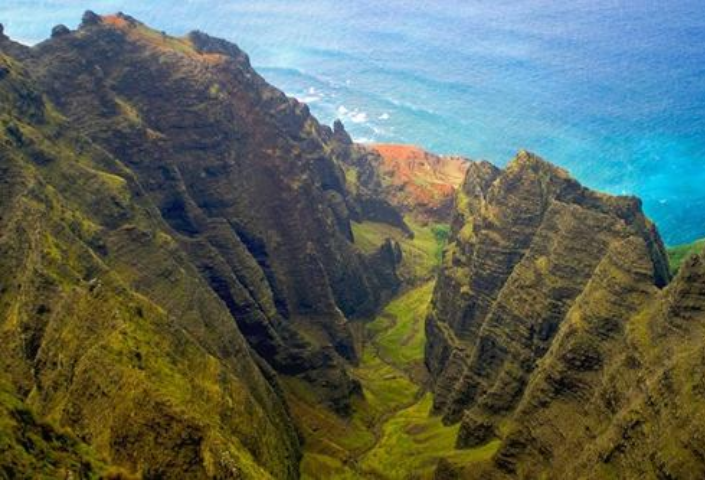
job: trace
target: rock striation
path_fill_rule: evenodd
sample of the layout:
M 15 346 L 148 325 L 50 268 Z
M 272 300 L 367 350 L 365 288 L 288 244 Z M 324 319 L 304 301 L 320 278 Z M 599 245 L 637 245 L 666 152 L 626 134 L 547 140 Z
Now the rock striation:
M 367 258 L 354 247 L 350 225 L 351 212 L 360 208 L 346 189 L 345 178 L 337 156 L 354 156 L 352 146 L 334 141 L 335 133 L 315 120 L 305 106 L 266 83 L 251 67 L 247 56 L 236 45 L 196 31 L 177 39 L 155 31 L 124 14 L 102 17 L 87 13 L 79 30 L 46 41 L 33 50 L 29 61 L 39 82 L 55 105 L 84 134 L 131 170 L 189 258 L 230 311 L 257 354 L 280 373 L 300 377 L 313 384 L 321 402 L 345 413 L 358 386 L 346 372 L 345 363 L 357 360 L 346 318 L 372 315 L 385 300 L 383 293 L 393 292 L 399 282 L 393 274 L 395 265 L 381 265 L 383 271 L 369 268 L 371 262 L 394 259 L 389 256 Z
M 0 411 L 3 418 L 25 409 L 32 414 L 17 429 L 33 430 L 33 419 L 49 419 L 71 434 L 64 445 L 49 444 L 57 464 L 34 472 L 19 435 L 9 432 L 6 439 L 17 439 L 16 453 L 0 471 L 21 476 L 87 476 L 297 478 L 301 444 L 279 385 L 282 376 L 302 383 L 318 403 L 346 416 L 360 389 L 348 368 L 358 360 L 347 319 L 372 315 L 398 287 L 399 246 L 390 241 L 366 255 L 354 245 L 350 220 L 360 210 L 359 199 L 347 190 L 341 155 L 352 159 L 360 153 L 331 129 L 318 124 L 306 107 L 267 84 L 250 66 L 248 56 L 233 44 L 196 31 L 181 39 L 155 31 L 126 15 L 100 16 L 88 11 L 77 31 L 57 27 L 50 39 L 30 48 L 0 37 L 0 343 L 0 388 L 21 407 Z M 71 471 L 71 466 L 84 462 L 85 469 Z
M 562 170 L 529 153 L 523 151 L 503 170 L 486 163 L 472 163 L 456 199 L 456 212 L 427 321 L 426 363 L 434 379 L 434 409 L 449 423 L 460 422 L 458 446 L 472 449 L 498 439 L 502 442 L 492 461 L 481 466 L 466 466 L 461 475 L 504 477 L 701 477 L 705 466 L 694 443 L 705 434 L 703 422 L 683 423 L 705 411 L 705 401 L 692 391 L 704 372 L 699 360 L 704 346 L 700 333 L 705 322 L 705 303 L 701 256 L 692 258 L 671 283 L 664 247 L 655 228 L 644 216 L 637 198 L 607 196 L 585 189 Z

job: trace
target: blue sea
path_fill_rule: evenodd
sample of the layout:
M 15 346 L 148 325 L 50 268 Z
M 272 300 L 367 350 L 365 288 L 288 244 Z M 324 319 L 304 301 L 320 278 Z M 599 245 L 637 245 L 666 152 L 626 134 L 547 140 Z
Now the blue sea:
M 101 14 L 121 11 L 177 36 L 197 28 L 234 41 L 249 53 L 255 67 L 272 83 L 307 103 L 316 116 L 327 124 L 340 117 L 355 140 L 364 141 L 414 143 L 439 153 L 454 153 L 503 165 L 522 147 L 570 170 L 585 185 L 611 193 L 638 195 L 670 245 L 705 237 L 705 2 L 701 0 L 573 0 L 565 3 L 552 0 L 449 0 L 430 2 L 411 0 L 284 1 L 196 0 L 169 1 L 119 0 L 2 0 L 0 18 L 10 36 L 29 44 L 43 40 L 57 22 L 74 28 L 87 7 Z

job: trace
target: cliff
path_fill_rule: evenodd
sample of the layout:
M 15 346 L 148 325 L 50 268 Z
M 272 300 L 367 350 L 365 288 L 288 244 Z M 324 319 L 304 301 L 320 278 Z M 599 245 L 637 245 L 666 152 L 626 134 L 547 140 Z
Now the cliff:
M 427 320 L 426 363 L 434 379 L 434 409 L 449 423 L 460 422 L 458 446 L 474 448 L 499 440 L 500 446 L 490 462 L 464 466 L 456 475 L 504 477 L 698 477 L 705 469 L 696 440 L 702 438 L 705 428 L 700 422 L 687 423 L 685 419 L 699 419 L 705 404 L 695 393 L 703 368 L 698 362 L 705 304 L 701 258 L 691 258 L 671 284 L 665 249 L 654 226 L 643 216 L 638 199 L 603 195 L 583 188 L 565 172 L 523 151 L 503 170 L 486 163 L 472 163 L 458 196 L 452 230 Z
M 147 477 L 297 477 L 300 454 L 299 440 L 278 382 L 283 375 L 303 382 L 319 404 L 345 415 L 360 390 L 348 367 L 358 361 L 347 319 L 372 315 L 398 287 L 399 247 L 390 241 L 367 255 L 353 244 L 350 213 L 360 211 L 357 198 L 347 190 L 339 155 L 357 156 L 352 146 L 338 141 L 333 130 L 317 123 L 306 107 L 267 84 L 250 66 L 247 56 L 233 44 L 196 32 L 179 39 L 155 31 L 125 15 L 100 17 L 88 11 L 78 31 L 57 27 L 51 38 L 31 49 L 0 37 L 0 324 L 2 380 L 12 397 L 39 419 L 50 419 L 96 451 L 96 466 L 112 466 L 120 472 Z M 4 472 L 20 475 L 30 469 L 13 460 Z
M 191 476 L 293 476 L 298 472 L 299 442 L 275 381 L 263 371 L 260 359 L 249 350 L 230 313 L 202 277 L 134 175 L 116 159 L 85 138 L 75 134 L 71 126 L 41 94 L 20 63 L 0 53 L 0 66 L 6 74 L 0 82 L 0 329 L 2 386 L 19 405 L 13 412 L 29 412 L 16 420 L 20 432 L 31 433 L 36 418 L 51 420 L 92 446 L 105 462 L 131 474 L 152 477 Z M 72 443 L 69 437 L 51 434 L 51 427 L 45 429 L 50 460 Z M 32 471 L 22 458 L 2 458 L 3 470 L 25 477 Z M 9 448 L 21 453 L 22 438 L 16 435 Z M 74 475 L 86 475 L 89 465 L 82 471 L 73 469 Z
M 700 243 L 675 249 L 668 255 L 655 226 L 644 216 L 639 199 L 606 195 L 586 189 L 563 170 L 525 151 L 506 167 L 431 154 L 412 146 L 354 144 L 341 122 L 321 126 L 305 106 L 271 86 L 251 68 L 248 56 L 233 44 L 196 31 L 179 38 L 155 31 L 125 14 L 102 16 L 87 11 L 78 30 L 55 26 L 50 39 L 30 48 L 10 40 L 0 25 L 0 345 L 0 477 L 292 478 L 304 476 L 410 476 L 532 478 L 692 478 L 705 476 L 705 254 Z
M 346 318 L 372 315 L 397 287 L 393 264 L 378 264 L 379 256 L 365 257 L 354 247 L 349 215 L 358 207 L 346 189 L 344 174 L 333 152 L 334 133 L 311 117 L 307 107 L 270 86 L 251 68 L 247 56 L 235 45 L 196 31 L 180 39 L 154 31 L 126 15 L 99 17 L 87 14 L 80 29 L 46 41 L 32 51 L 30 62 L 41 87 L 79 131 L 131 169 L 188 257 L 230 311 L 255 351 L 281 374 L 300 376 L 315 385 L 322 401 L 345 413 L 357 387 L 344 368 L 345 361 L 357 361 Z M 335 144 L 341 155 L 351 155 L 349 146 Z

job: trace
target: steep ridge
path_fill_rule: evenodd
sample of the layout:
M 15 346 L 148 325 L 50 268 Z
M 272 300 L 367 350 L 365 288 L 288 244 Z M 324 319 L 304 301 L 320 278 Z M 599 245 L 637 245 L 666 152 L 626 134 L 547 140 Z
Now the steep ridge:
M 358 361 L 346 319 L 372 315 L 399 286 L 395 270 L 399 252 L 392 242 L 365 256 L 355 247 L 349 218 L 361 210 L 356 198 L 348 192 L 338 156 L 356 157 L 357 151 L 332 130 L 317 123 L 306 107 L 267 84 L 250 66 L 247 56 L 235 45 L 196 31 L 179 39 L 152 30 L 125 14 L 103 17 L 87 12 L 78 31 L 57 28 L 58 35 L 32 49 L 27 60 L 46 93 L 76 128 L 130 169 L 173 232 L 180 247 L 228 308 L 256 352 L 281 374 L 297 376 L 312 384 L 321 401 L 343 413 L 348 412 L 350 399 L 360 388 L 347 372 L 346 361 Z
M 488 163 L 436 156 L 411 146 L 355 145 L 339 121 L 331 128 L 319 125 L 304 106 L 268 85 L 250 66 L 246 55 L 235 45 L 197 32 L 175 39 L 122 14 L 101 17 L 87 11 L 78 31 L 57 25 L 51 39 L 31 49 L 7 39 L 0 25 L 0 345 L 0 477 L 298 477 L 436 477 L 705 477 L 705 254 L 697 244 L 677 251 L 669 260 L 656 228 L 643 215 L 639 199 L 604 195 L 584 188 L 562 170 L 524 151 L 503 170 Z M 455 192 L 450 234 L 446 224 Z
M 668 288 L 669 272 L 665 251 L 654 226 L 642 215 L 637 199 L 612 197 L 585 190 L 563 171 L 524 151 L 504 171 L 485 163 L 472 164 L 456 201 L 457 210 L 427 321 L 426 363 L 434 379 L 434 408 L 449 423 L 460 422 L 457 446 L 475 448 L 500 440 L 500 447 L 491 461 L 456 467 L 445 465 L 445 475 L 508 477 L 701 477 L 705 465 L 697 440 L 703 437 L 705 425 L 685 420 L 700 418 L 705 402 L 697 393 L 702 367 L 704 307 L 701 257 L 691 258 Z
M 574 305 L 544 362 L 532 380 L 519 408 L 509 424 L 504 444 L 495 461 L 502 471 L 523 477 L 547 473 L 552 477 L 683 478 L 701 478 L 705 473 L 702 440 L 705 433 L 703 383 L 705 379 L 703 329 L 705 325 L 705 270 L 702 256 L 690 258 L 674 281 L 664 291 L 658 291 L 651 282 L 653 271 L 643 246 L 632 240 L 614 246 L 609 255 L 602 261 L 589 285 Z
M 118 473 L 148 477 L 289 477 L 298 475 L 299 441 L 275 379 L 258 356 L 252 353 L 223 302 L 210 289 L 132 172 L 106 152 L 75 132 L 72 127 L 41 94 L 22 63 L 4 54 L 4 43 L 0 43 L 0 304 L 0 378 L 3 400 L 0 428 L 5 434 L 1 470 L 22 477 L 33 475 L 65 476 Z M 102 472 L 73 436 L 90 445 L 106 464 L 115 466 L 117 471 Z

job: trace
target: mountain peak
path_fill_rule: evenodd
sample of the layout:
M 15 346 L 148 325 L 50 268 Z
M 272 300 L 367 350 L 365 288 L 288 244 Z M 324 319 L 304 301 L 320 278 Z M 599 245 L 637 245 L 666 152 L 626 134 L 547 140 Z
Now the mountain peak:
M 55 38 L 70 34 L 70 29 L 66 26 L 62 24 L 61 24 L 54 26 L 51 32 L 51 38 Z
M 86 10 L 83 15 L 80 27 L 81 28 L 97 25 L 101 23 L 103 19 L 99 15 L 94 12 L 90 10 Z
M 535 172 L 541 172 L 564 179 L 568 179 L 571 178 L 570 174 L 564 169 L 552 163 L 545 160 L 541 157 L 527 150 L 521 149 L 509 163 L 506 170 L 510 171 L 516 169 L 530 169 Z

